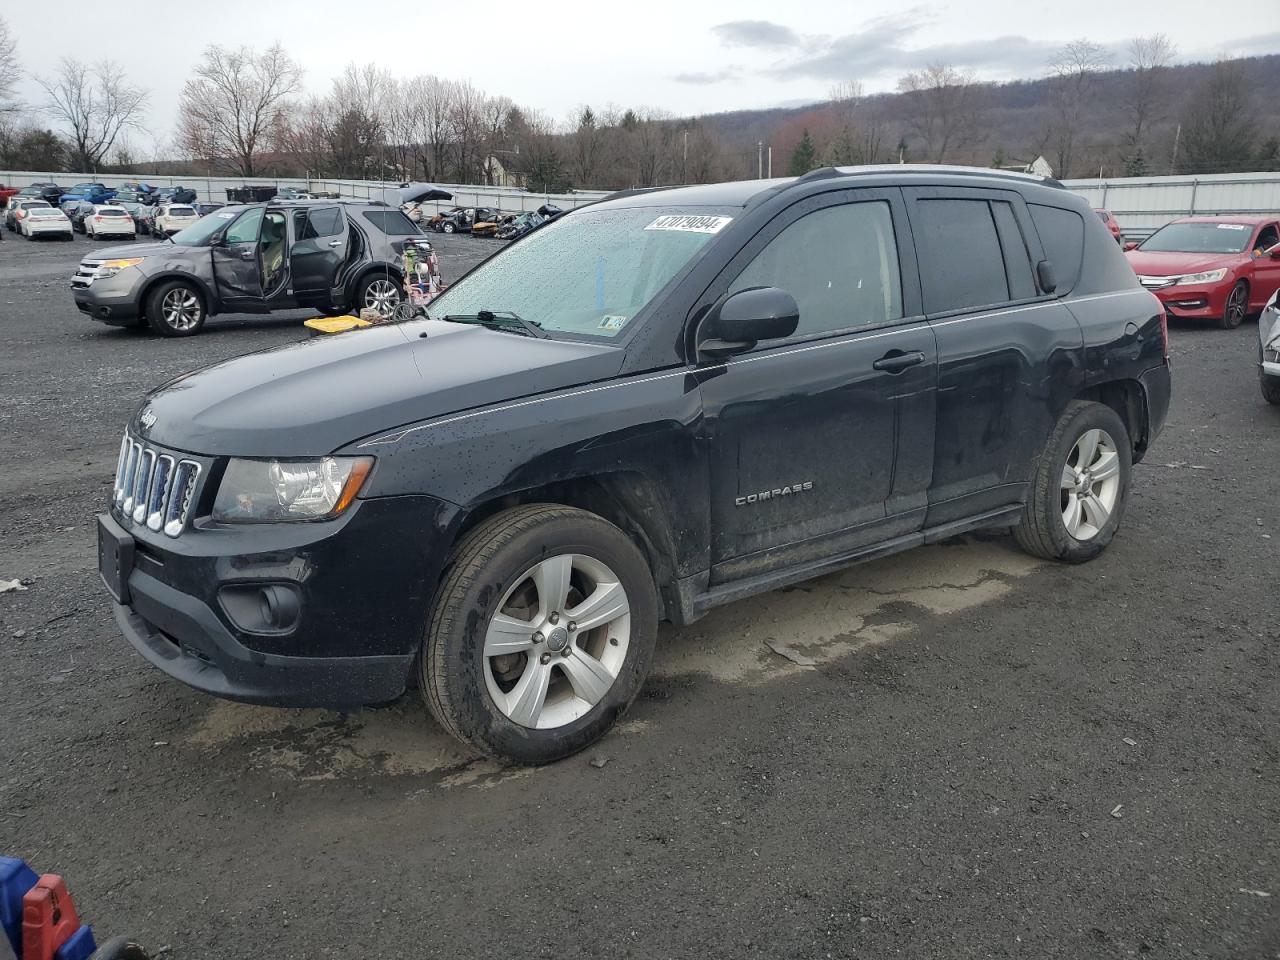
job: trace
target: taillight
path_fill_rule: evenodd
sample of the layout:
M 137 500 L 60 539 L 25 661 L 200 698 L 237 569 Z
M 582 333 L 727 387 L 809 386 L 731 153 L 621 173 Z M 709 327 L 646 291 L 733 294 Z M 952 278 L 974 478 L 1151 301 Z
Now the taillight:
M 1163 345 L 1163 352 L 1164 358 L 1167 362 L 1170 357 L 1170 346 L 1168 324 L 1168 313 L 1162 309 L 1160 316 L 1160 322 Z

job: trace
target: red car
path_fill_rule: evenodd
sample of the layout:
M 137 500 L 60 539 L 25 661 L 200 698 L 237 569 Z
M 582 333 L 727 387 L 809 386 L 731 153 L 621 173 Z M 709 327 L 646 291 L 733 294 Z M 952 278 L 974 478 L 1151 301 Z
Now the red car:
M 1123 240 L 1120 226 L 1118 222 L 1109 210 L 1103 209 L 1096 209 L 1094 211 L 1108 228 L 1118 244 L 1123 244 Z
M 1140 244 L 1127 246 L 1126 255 L 1141 284 L 1161 300 L 1170 317 L 1216 321 L 1223 328 L 1236 328 L 1247 315 L 1258 313 L 1280 286 L 1280 219 L 1274 217 L 1242 216 L 1185 217 L 1165 225 Z
M 6 187 L 0 184 L 0 206 L 4 205 L 13 196 L 17 195 L 20 191 L 18 187 Z

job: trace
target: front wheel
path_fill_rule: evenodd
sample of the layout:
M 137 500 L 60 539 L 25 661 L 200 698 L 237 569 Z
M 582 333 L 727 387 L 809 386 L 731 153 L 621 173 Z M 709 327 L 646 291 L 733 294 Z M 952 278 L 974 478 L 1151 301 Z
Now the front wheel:
M 1247 312 L 1248 300 L 1248 284 L 1242 280 L 1234 285 L 1228 296 L 1222 316 L 1219 320 L 1219 326 L 1224 329 L 1233 329 L 1240 326 Z
M 443 232 L 447 234 L 452 234 L 457 230 L 454 224 L 446 222 L 442 228 Z
M 1075 563 L 1091 560 L 1102 552 L 1113 537 L 1121 521 L 1129 492 L 1131 469 L 1131 446 L 1127 428 L 1114 410 L 1100 403 L 1076 400 L 1068 404 L 1033 467 L 1020 524 L 1014 531 L 1016 542 L 1033 556 Z
M 1261 393 L 1266 402 L 1273 405 L 1280 405 L 1280 377 L 1268 375 L 1260 370 L 1259 375 Z
M 147 323 L 163 336 L 172 337 L 192 336 L 200 331 L 206 319 L 205 306 L 197 290 L 184 281 L 172 281 L 158 285 L 147 298 L 145 316 Z
M 653 659 L 658 613 L 655 585 L 642 552 L 619 528 L 595 515 L 572 507 L 544 504 L 510 508 L 480 525 L 462 541 L 436 597 L 419 661 L 419 683 L 429 710 L 448 732 L 487 754 L 529 764 L 549 763 L 580 751 L 604 735 L 637 696 Z

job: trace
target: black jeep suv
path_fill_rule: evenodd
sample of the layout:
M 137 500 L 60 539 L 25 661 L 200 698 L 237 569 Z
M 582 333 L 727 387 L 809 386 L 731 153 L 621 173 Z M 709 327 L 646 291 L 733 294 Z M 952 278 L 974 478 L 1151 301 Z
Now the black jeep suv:
M 401 253 L 405 240 L 421 232 L 400 210 L 379 204 L 326 201 L 293 201 L 223 207 L 163 242 L 99 250 L 82 260 L 71 284 L 77 306 L 86 315 L 112 325 L 150 326 L 167 337 L 198 334 L 208 316 L 219 313 L 260 313 L 310 306 L 324 312 L 356 311 L 368 306 L 389 317 L 402 297 Z
M 416 677 L 429 709 L 448 730 L 484 751 L 532 763 L 563 757 L 598 738 L 634 699 L 651 664 L 658 621 L 688 624 L 719 604 L 978 527 L 1013 527 L 1018 543 L 1037 556 L 1079 563 L 1100 554 L 1120 526 L 1135 464 L 1162 428 L 1171 394 L 1164 314 L 1086 203 L 1051 181 L 982 170 L 898 167 L 821 170 L 796 179 L 622 193 L 535 230 L 473 270 L 429 306 L 430 316 L 229 360 L 183 376 L 148 395 L 122 438 L 113 499 L 99 523 L 100 565 L 121 629 L 147 660 L 192 686 L 224 697 L 271 704 L 343 705 L 392 700 Z

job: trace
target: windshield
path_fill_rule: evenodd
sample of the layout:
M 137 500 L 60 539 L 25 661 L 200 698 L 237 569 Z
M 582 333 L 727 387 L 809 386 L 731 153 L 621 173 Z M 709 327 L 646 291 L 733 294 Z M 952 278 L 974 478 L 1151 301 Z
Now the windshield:
M 225 228 L 243 212 L 243 208 L 227 208 L 213 213 L 200 219 L 194 224 L 172 235 L 170 239 L 174 244 L 193 246 L 205 246 L 213 236 Z
M 525 239 L 475 269 L 430 305 L 430 317 L 438 319 L 450 315 L 474 315 L 481 311 L 510 312 L 546 331 L 615 338 L 628 324 L 681 269 L 695 260 L 711 238 L 732 220 L 731 211 L 708 208 L 685 210 L 652 207 L 614 210 L 582 211 L 530 233 Z
M 1175 252 L 1227 254 L 1244 252 L 1252 234 L 1253 227 L 1247 224 L 1203 222 L 1172 223 L 1160 229 L 1140 245 L 1138 249 L 1150 252 Z

